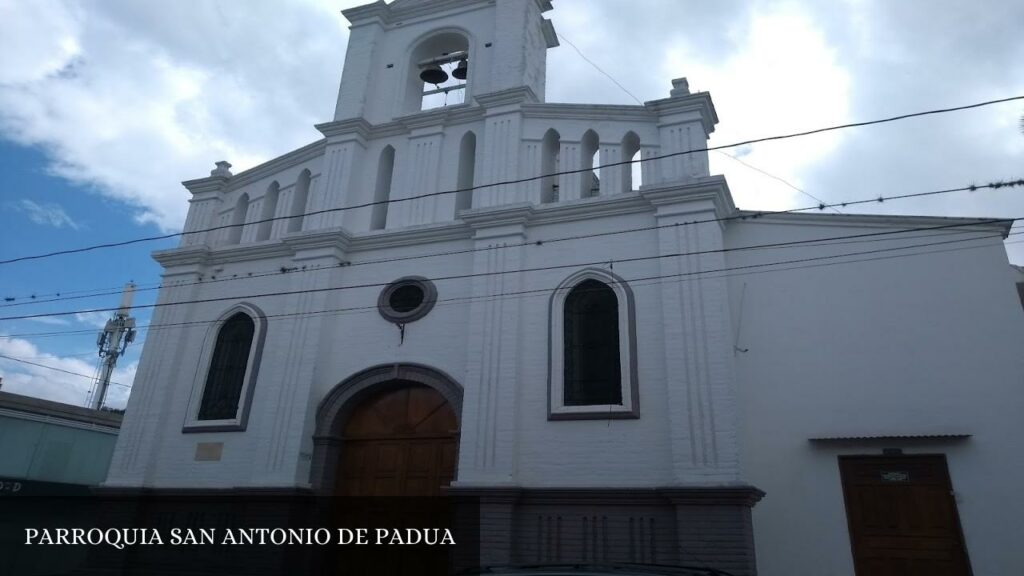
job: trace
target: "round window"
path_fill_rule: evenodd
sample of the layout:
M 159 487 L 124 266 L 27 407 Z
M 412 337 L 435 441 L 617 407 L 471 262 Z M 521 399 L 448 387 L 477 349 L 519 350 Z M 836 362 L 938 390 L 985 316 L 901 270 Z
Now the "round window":
M 388 321 L 399 324 L 403 324 L 417 320 L 425 316 L 433 307 L 437 297 L 437 292 L 434 284 L 424 277 L 411 276 L 398 279 L 391 283 L 382 290 L 378 300 L 378 309 L 383 318 Z

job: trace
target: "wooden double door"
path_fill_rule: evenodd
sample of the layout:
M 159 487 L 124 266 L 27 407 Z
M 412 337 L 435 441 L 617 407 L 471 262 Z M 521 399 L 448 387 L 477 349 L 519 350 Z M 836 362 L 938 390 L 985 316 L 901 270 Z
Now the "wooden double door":
M 354 409 L 344 427 L 342 450 L 335 494 L 346 496 L 437 496 L 454 478 L 456 462 L 458 435 L 458 420 L 451 406 L 441 394 L 428 386 L 409 384 L 389 388 L 368 397 Z
M 840 457 L 840 469 L 857 576 L 970 576 L 970 570 L 961 532 L 956 504 L 945 459 L 943 455 L 901 455 L 870 457 Z

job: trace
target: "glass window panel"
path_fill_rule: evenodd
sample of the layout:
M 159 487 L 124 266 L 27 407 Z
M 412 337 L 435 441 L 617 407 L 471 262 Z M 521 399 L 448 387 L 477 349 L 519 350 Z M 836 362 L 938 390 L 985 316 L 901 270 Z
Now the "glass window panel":
M 611 288 L 597 280 L 584 280 L 569 293 L 564 306 L 564 402 L 566 406 L 607 405 L 622 405 L 622 396 L 617 297 Z
M 243 313 L 238 313 L 229 318 L 220 329 L 208 373 L 198 416 L 198 420 L 217 420 L 232 419 L 236 417 L 255 329 L 255 324 L 249 316 Z

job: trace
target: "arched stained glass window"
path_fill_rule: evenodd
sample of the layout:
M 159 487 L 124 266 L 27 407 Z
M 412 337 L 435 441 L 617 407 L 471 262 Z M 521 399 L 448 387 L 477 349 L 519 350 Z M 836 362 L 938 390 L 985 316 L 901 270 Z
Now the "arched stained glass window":
M 623 404 L 621 378 L 618 300 L 615 293 L 608 285 L 593 279 L 587 279 L 575 286 L 567 296 L 564 305 L 564 406 L 619 405 Z
M 208 372 L 197 420 L 226 420 L 236 418 L 255 332 L 255 323 L 249 315 L 240 312 L 230 317 L 220 328 Z

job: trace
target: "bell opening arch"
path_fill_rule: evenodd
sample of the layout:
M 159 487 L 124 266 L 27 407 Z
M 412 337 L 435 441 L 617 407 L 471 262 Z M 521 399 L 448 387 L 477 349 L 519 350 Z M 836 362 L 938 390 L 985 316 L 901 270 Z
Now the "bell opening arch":
M 474 77 L 474 43 L 468 30 L 456 27 L 445 27 L 427 32 L 412 42 L 405 65 L 405 90 L 400 92 L 402 100 L 398 107 L 399 115 L 409 114 L 432 108 L 469 103 Z M 428 68 L 444 72 L 444 79 L 436 84 L 425 81 L 420 74 Z M 465 64 L 463 77 L 459 78 L 452 75 L 461 62 Z

